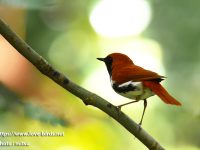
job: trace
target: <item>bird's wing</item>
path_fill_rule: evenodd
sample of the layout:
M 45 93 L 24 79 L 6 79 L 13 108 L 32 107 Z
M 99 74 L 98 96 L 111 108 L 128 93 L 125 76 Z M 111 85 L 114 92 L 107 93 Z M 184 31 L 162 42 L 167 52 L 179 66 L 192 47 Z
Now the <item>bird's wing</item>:
M 166 78 L 163 76 L 161 76 L 154 72 L 144 69 L 141 67 L 135 65 L 131 65 L 131 66 L 124 67 L 120 69 L 119 68 L 115 70 L 115 69 L 113 70 L 112 79 L 114 81 L 119 84 L 130 81 L 138 82 L 139 81 L 158 80 L 157 81 L 159 82 L 163 79 L 161 78 Z

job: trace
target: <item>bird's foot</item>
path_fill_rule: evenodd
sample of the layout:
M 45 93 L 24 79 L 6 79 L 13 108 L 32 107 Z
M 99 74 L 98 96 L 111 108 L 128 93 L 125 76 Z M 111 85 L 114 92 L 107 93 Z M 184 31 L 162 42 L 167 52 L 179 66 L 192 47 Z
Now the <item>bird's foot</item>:
M 121 109 L 122 106 L 118 105 L 120 106 L 116 106 L 116 109 L 118 113 L 118 115 L 120 115 Z
M 118 106 L 116 106 L 119 111 L 121 111 L 121 107 L 123 106 L 120 105 Z
M 141 125 L 142 127 L 142 123 L 141 121 L 138 125 L 139 132 L 141 129 L 142 129 Z

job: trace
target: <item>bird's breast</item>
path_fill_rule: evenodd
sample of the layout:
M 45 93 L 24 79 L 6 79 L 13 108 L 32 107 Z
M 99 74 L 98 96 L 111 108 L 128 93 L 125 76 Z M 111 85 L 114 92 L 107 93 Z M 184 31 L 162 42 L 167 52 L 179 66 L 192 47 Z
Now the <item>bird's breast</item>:
M 149 97 L 154 95 L 154 93 L 148 88 L 144 87 L 142 82 L 137 82 L 129 81 L 121 84 L 117 84 L 115 81 L 111 80 L 111 84 L 113 89 L 114 89 L 114 91 L 123 96 L 131 99 L 139 100 L 143 100 Z

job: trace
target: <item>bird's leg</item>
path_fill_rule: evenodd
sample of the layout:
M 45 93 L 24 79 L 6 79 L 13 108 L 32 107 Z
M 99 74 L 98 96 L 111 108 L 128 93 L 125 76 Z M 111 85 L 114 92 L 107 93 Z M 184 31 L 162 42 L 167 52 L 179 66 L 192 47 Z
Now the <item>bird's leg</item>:
M 144 115 L 147 105 L 147 101 L 148 100 L 144 99 L 144 107 L 141 119 L 139 123 L 139 124 L 141 127 L 142 123 Z
M 121 110 L 121 107 L 132 103 L 138 102 L 138 100 L 135 100 L 124 104 L 118 105 L 117 108 Z

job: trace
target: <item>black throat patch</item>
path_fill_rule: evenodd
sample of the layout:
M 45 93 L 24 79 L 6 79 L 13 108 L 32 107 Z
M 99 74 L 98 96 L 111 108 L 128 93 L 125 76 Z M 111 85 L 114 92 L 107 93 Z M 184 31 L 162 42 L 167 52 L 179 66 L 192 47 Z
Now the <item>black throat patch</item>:
M 108 72 L 111 78 L 112 74 L 112 61 L 113 63 L 112 57 L 109 56 L 105 58 L 104 61 L 106 65 Z

